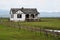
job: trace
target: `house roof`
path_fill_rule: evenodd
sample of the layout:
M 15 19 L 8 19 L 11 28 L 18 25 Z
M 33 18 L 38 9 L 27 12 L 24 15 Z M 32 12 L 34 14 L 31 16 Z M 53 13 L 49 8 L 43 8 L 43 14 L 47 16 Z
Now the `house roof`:
M 21 10 L 23 13 L 28 14 L 39 14 L 39 13 L 36 8 L 11 8 L 12 13 L 14 14 L 18 11 Z

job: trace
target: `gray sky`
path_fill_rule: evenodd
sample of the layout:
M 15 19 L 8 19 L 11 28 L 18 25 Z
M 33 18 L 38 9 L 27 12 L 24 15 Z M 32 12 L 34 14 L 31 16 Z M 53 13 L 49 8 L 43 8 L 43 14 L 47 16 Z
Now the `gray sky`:
M 53 12 L 60 12 L 60 0 L 0 0 L 0 9 L 7 10 L 9 10 L 11 8 L 18 8 L 16 7 L 20 8 L 18 7 L 22 8 L 20 7 L 31 8 L 37 8 L 39 12 L 40 11 L 44 11 Z

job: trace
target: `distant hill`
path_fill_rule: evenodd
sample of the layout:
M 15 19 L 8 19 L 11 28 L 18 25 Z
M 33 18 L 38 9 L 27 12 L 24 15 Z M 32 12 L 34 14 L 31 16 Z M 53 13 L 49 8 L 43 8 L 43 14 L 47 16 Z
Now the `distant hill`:
M 40 12 L 39 17 L 60 17 L 60 12 Z M 0 17 L 9 17 L 10 16 L 9 11 L 10 10 L 0 10 Z
M 9 11 L 5 10 L 0 10 L 0 17 L 9 17 Z
M 40 15 L 38 16 L 45 17 L 60 17 L 60 12 L 40 12 Z

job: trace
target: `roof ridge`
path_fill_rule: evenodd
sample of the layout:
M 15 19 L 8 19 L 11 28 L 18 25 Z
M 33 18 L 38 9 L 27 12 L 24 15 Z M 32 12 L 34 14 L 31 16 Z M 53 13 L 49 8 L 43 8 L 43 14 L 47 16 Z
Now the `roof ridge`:
M 37 9 L 35 8 L 10 8 L 13 9 Z

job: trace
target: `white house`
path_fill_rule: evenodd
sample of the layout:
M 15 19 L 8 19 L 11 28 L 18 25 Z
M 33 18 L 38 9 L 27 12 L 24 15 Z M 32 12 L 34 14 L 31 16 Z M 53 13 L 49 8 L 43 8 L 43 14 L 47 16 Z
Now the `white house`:
M 11 8 L 10 13 L 10 21 L 34 21 L 38 20 L 38 16 L 39 12 L 38 13 L 36 8 Z

